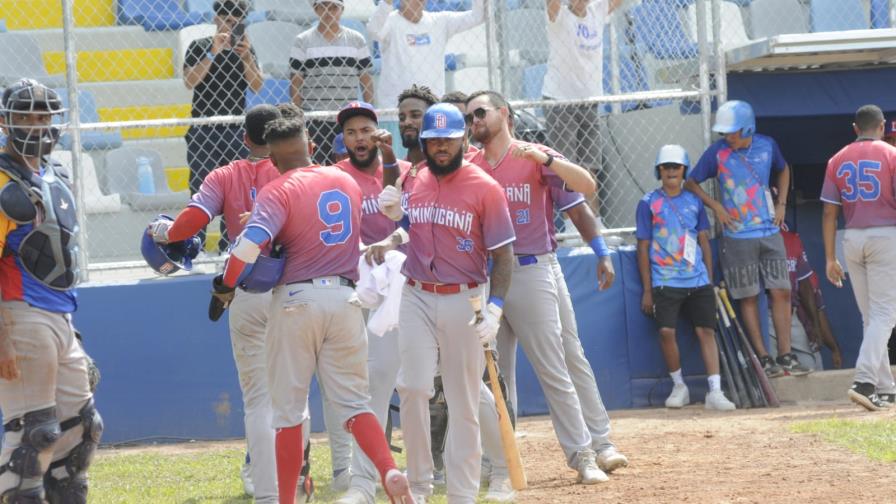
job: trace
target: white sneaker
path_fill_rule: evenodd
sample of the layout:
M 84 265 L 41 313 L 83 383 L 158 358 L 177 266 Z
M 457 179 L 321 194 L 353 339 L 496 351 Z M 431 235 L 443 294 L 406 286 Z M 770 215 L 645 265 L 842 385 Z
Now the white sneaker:
M 732 411 L 736 409 L 735 405 L 725 397 L 724 393 L 720 390 L 713 391 L 710 391 L 705 397 L 705 410 Z
M 577 462 L 576 469 L 578 473 L 576 482 L 588 485 L 609 481 L 608 476 L 597 466 L 595 461 L 596 455 L 593 450 L 584 450 L 577 453 Z
M 349 488 L 334 504 L 372 504 L 375 502 L 369 499 L 367 495 L 359 489 L 355 488 Z
M 499 502 L 513 502 L 516 494 L 512 487 L 509 478 L 497 476 L 489 480 L 488 491 L 485 496 L 485 500 Z
M 408 480 L 404 473 L 397 469 L 390 469 L 386 474 L 384 479 L 385 481 L 384 489 L 386 493 L 395 504 L 415 504 L 419 502 L 412 494 Z
M 665 407 L 672 409 L 678 409 L 690 404 L 689 389 L 685 384 L 675 384 L 671 393 L 665 402 Z
M 330 486 L 332 491 L 337 492 L 344 492 L 348 491 L 351 485 L 352 474 L 351 469 L 347 468 L 343 470 L 336 476 L 333 479 Z
M 609 473 L 619 468 L 627 467 L 628 463 L 628 460 L 626 456 L 617 451 L 616 447 L 610 447 L 597 454 L 597 464 L 600 469 L 606 473 Z
M 244 492 L 246 495 L 254 497 L 255 490 L 253 482 L 250 475 L 250 464 L 244 463 L 241 469 L 240 474 L 241 479 L 243 484 Z

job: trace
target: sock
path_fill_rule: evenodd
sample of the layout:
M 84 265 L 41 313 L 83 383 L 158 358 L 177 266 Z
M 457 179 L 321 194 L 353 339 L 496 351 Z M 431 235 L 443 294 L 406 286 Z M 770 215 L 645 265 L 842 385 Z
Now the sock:
M 358 445 L 364 453 L 373 463 L 379 472 L 385 488 L 385 476 L 388 471 L 397 468 L 386 440 L 384 432 L 374 414 L 367 412 L 354 416 L 346 422 L 346 430 L 352 433 Z
M 302 437 L 302 424 L 277 430 L 275 438 L 276 467 L 278 483 L 279 500 L 280 504 L 294 504 L 299 474 L 303 462 Z
M 684 385 L 684 384 L 681 367 L 677 370 L 669 373 L 675 385 Z
M 720 378 L 720 374 L 708 375 L 708 382 L 710 391 L 721 391 Z

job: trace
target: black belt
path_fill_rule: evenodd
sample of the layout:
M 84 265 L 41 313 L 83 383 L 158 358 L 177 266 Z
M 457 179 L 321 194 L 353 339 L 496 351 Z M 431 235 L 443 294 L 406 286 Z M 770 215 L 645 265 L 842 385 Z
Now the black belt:
M 354 281 L 343 277 L 339 276 L 339 285 L 344 286 L 355 288 L 356 285 Z M 301 283 L 306 284 L 313 284 L 314 279 L 308 279 L 306 280 L 302 280 L 288 283 L 287 285 L 297 284 Z

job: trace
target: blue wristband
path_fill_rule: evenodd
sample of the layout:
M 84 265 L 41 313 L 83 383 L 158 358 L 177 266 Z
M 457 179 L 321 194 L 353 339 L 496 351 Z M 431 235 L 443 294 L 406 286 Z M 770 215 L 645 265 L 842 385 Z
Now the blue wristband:
M 605 257 L 610 255 L 610 251 L 606 244 L 603 236 L 595 236 L 589 243 L 589 245 L 598 257 Z
M 206 58 L 213 61 L 215 58 L 215 54 L 210 51 L 209 50 L 206 54 Z
M 396 162 L 394 163 L 383 164 L 383 168 L 389 168 L 389 169 L 398 167 L 398 163 Z
M 504 301 L 502 298 L 495 296 L 489 296 L 487 303 L 489 304 L 493 304 L 497 306 L 502 309 L 503 309 Z

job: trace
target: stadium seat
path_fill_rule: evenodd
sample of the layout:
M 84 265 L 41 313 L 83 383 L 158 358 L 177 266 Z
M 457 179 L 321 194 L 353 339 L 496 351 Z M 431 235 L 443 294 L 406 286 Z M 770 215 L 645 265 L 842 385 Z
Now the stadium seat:
M 318 18 L 313 9 L 310 2 L 306 0 L 255 0 L 254 4 L 256 10 L 267 11 L 267 20 L 288 22 L 300 25 L 308 26 L 316 22 Z M 364 0 L 357 0 L 354 2 L 345 2 L 348 3 L 360 3 Z
M 461 55 L 463 63 L 467 66 L 487 66 L 488 63 L 486 27 L 484 23 L 469 30 L 456 34 L 449 39 L 446 46 L 446 53 Z
M 890 21 L 890 11 L 889 0 L 870 0 L 870 6 L 871 28 L 876 29 L 889 28 L 891 24 Z
M 645 2 L 632 8 L 630 14 L 634 24 L 634 34 L 636 43 L 658 59 L 665 60 L 691 59 L 697 56 L 697 48 L 695 43 L 690 41 L 683 27 L 677 11 L 674 7 L 660 2 Z
M 186 0 L 185 6 L 187 11 L 191 13 L 195 12 L 203 15 L 204 22 L 211 22 L 214 16 L 213 9 L 214 0 Z M 267 13 L 264 11 L 256 10 L 251 12 L 247 15 L 245 20 L 246 24 L 251 24 L 257 22 L 263 21 L 267 19 Z
M 489 75 L 489 68 L 485 66 L 471 66 L 452 72 L 447 72 L 447 91 L 461 91 L 466 93 L 470 93 L 478 90 L 490 88 Z
M 204 14 L 197 12 L 186 13 L 177 0 L 118 0 L 117 23 L 124 25 L 142 25 L 146 31 L 159 31 L 178 30 L 184 27 L 205 22 Z
M 7 30 L 6 22 L 5 19 L 0 19 L 0 33 L 5 33 Z
M 868 15 L 861 0 L 812 0 L 810 6 L 810 16 L 812 32 L 839 31 L 845 30 L 868 29 L 870 25 Z
M 289 79 L 269 79 L 264 80 L 262 88 L 256 93 L 249 88 L 246 93 L 246 109 L 261 104 L 269 104 L 274 105 L 291 101 L 290 94 L 290 83 Z
M 545 11 L 540 9 L 523 8 L 504 12 L 501 31 L 504 42 L 504 50 L 510 54 L 518 54 L 520 59 L 524 63 L 534 64 L 547 62 L 549 51 L 546 28 L 547 22 Z M 512 62 L 514 56 L 510 56 Z
M 729 1 L 721 1 L 720 6 L 721 27 L 720 31 L 723 49 L 727 49 L 743 45 L 749 43 L 750 39 L 747 34 L 740 7 Z M 697 19 L 696 4 L 692 4 L 686 8 L 690 40 L 697 43 Z M 713 35 L 711 13 L 707 10 L 707 31 L 709 44 L 713 44 Z
M 807 33 L 809 29 L 808 13 L 803 4 L 800 0 L 754 0 L 749 7 L 749 11 L 751 22 L 751 34 L 754 39 L 770 37 L 782 34 Z
M 122 145 L 122 138 L 120 130 L 109 131 L 93 130 L 81 131 L 81 147 L 85 150 L 105 150 L 117 148 Z M 94 96 L 89 91 L 81 90 L 78 95 L 79 117 L 81 123 L 95 123 L 100 122 L 99 116 Z M 60 139 L 59 143 L 62 148 L 70 150 L 72 146 L 72 139 L 70 134 L 66 133 Z M 69 108 L 68 93 L 67 88 L 56 89 L 65 108 Z M 69 122 L 68 112 L 62 117 L 62 122 Z
M 618 63 L 619 73 L 619 93 L 623 94 L 650 90 L 650 86 L 644 66 L 640 61 L 637 53 L 624 36 L 620 36 L 617 45 L 619 59 Z M 613 85 L 613 70 L 610 46 L 609 30 L 604 30 L 604 36 L 603 77 L 602 75 L 604 94 L 609 95 L 614 94 Z M 669 101 L 657 100 L 644 102 L 633 101 L 620 103 L 621 112 L 649 107 L 657 107 L 669 104 Z M 613 107 L 609 104 L 605 104 L 602 108 L 605 112 L 609 112 Z
M 173 192 L 169 189 L 160 154 L 155 150 L 131 147 L 123 147 L 107 152 L 105 156 L 104 167 L 106 176 L 105 187 L 108 193 L 118 192 L 125 203 L 135 210 L 142 211 L 156 211 L 183 207 L 189 200 L 190 195 L 189 191 L 183 191 Z M 139 157 L 146 157 L 150 159 L 153 172 L 153 179 L 155 190 L 155 194 L 146 194 L 138 192 L 138 161 Z
M 247 34 L 252 43 L 260 66 L 264 73 L 275 78 L 289 78 L 289 59 L 295 37 L 304 29 L 300 26 L 292 23 L 278 21 L 266 21 L 247 26 Z
M 120 195 L 116 193 L 110 194 L 104 194 L 101 189 L 92 157 L 82 151 L 80 169 L 80 176 L 83 181 L 85 195 L 84 200 L 85 212 L 89 214 L 118 212 L 121 208 L 121 202 Z M 73 164 L 72 152 L 68 150 L 54 150 L 51 154 L 51 158 L 64 166 L 71 172 Z
M 547 64 L 543 63 L 527 67 L 523 69 L 523 97 L 527 100 L 541 100 L 543 96 L 542 91 L 547 68 Z
M 186 54 L 191 42 L 195 40 L 207 37 L 212 36 L 216 33 L 216 25 L 206 23 L 204 24 L 199 24 L 186 27 L 180 30 L 177 35 L 177 46 L 175 54 L 174 69 L 176 76 L 181 77 L 183 73 L 183 66 Z
M 43 62 L 41 49 L 35 39 L 29 33 L 15 32 L 0 33 L 0 79 L 0 86 L 4 87 L 9 84 L 18 80 L 25 76 L 33 78 L 50 87 L 59 87 L 65 85 L 65 78 L 63 73 L 49 75 Z

